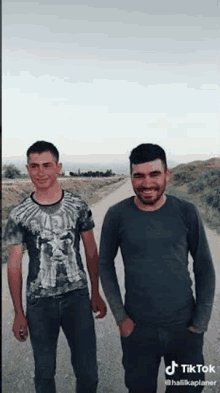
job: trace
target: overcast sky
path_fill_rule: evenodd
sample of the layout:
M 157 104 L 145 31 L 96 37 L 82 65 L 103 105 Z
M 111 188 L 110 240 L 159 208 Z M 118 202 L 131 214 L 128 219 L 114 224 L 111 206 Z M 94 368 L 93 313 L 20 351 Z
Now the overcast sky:
M 30 0 L 26 1 L 3 1 L 3 158 L 19 157 L 24 158 L 27 148 L 37 140 L 43 139 L 54 143 L 58 148 L 64 161 L 84 154 L 84 160 L 103 160 L 95 155 L 116 155 L 127 156 L 132 148 L 141 143 L 150 142 L 159 144 L 166 149 L 169 158 L 184 162 L 199 158 L 219 157 L 220 135 L 219 93 L 220 47 L 220 0 L 150 0 L 113 0 L 109 2 L 101 0 Z

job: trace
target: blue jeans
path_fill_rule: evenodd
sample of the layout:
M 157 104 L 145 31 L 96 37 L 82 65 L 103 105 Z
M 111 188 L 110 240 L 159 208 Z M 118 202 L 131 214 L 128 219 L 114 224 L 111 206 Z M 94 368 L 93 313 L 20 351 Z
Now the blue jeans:
M 180 366 L 176 367 L 173 375 L 166 374 L 166 379 L 175 381 L 172 386 L 167 386 L 166 393 L 195 393 L 203 391 L 203 386 L 186 386 L 175 384 L 175 382 L 184 380 L 193 381 L 204 380 L 204 372 L 193 372 L 187 373 L 187 368 L 180 365 L 204 365 L 204 360 L 202 351 L 203 345 L 203 334 L 190 333 L 187 328 L 187 324 L 181 324 L 168 327 L 160 327 L 140 326 L 136 325 L 130 336 L 126 338 L 121 338 L 123 353 L 123 364 L 125 371 L 125 383 L 129 390 L 129 393 L 156 393 L 157 389 L 157 381 L 159 365 L 162 357 L 164 357 L 165 365 L 167 367 L 172 365 L 173 360 Z M 199 370 L 196 366 L 195 371 Z
M 37 393 L 55 393 L 56 391 L 54 378 L 56 369 L 56 358 L 57 344 L 60 327 L 61 326 L 66 337 L 71 351 L 71 360 L 76 378 L 76 393 L 96 393 L 98 380 L 96 353 L 96 340 L 94 326 L 94 321 L 91 308 L 88 290 L 87 288 L 72 291 L 60 296 L 27 300 L 27 317 L 29 325 L 30 338 L 33 350 L 35 363 L 35 387 Z

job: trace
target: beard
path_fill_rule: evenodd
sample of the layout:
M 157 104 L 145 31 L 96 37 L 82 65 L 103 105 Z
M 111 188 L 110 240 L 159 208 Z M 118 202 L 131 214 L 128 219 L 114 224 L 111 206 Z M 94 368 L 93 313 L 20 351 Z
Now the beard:
M 160 200 L 163 195 L 165 191 L 166 186 L 166 182 L 160 187 L 155 187 L 149 188 L 139 187 L 135 189 L 134 190 L 137 197 L 140 201 L 142 203 L 145 205 L 149 205 L 153 206 L 154 205 Z

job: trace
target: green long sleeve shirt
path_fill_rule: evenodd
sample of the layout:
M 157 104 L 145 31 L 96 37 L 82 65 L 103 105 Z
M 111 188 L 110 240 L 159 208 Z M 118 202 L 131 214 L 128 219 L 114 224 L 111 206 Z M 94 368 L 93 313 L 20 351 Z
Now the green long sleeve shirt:
M 106 214 L 102 229 L 100 248 L 100 273 L 103 289 L 117 323 L 128 316 L 136 322 L 158 326 L 175 324 L 187 322 L 197 326 L 202 331 L 206 331 L 210 317 L 214 297 L 215 277 L 213 264 L 203 224 L 197 210 L 193 204 L 168 195 L 166 202 L 159 210 L 151 211 L 143 211 L 137 208 L 132 197 L 126 199 L 111 207 Z M 123 305 L 116 274 L 114 260 L 119 248 L 121 249 L 125 273 L 125 303 Z M 189 253 L 193 256 L 193 270 L 195 279 L 196 299 L 193 298 L 192 285 L 188 269 L 188 261 Z

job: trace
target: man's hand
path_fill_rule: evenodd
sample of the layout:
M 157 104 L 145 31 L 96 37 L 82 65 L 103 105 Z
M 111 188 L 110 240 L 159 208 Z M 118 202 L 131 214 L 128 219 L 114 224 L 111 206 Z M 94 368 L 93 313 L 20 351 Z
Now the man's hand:
M 15 315 L 14 320 L 13 326 L 12 330 L 17 340 L 21 341 L 22 342 L 26 341 L 26 340 L 28 336 L 28 329 L 27 331 L 28 323 L 27 318 L 21 313 Z
M 188 330 L 194 333 L 200 334 L 201 333 L 202 333 L 198 328 L 197 326 L 191 326 L 187 328 L 189 329 Z
M 107 308 L 105 303 L 99 294 L 95 294 L 97 295 L 92 295 L 91 300 L 91 307 L 93 312 L 98 313 L 95 317 L 99 319 L 102 318 L 106 315 L 107 311 Z
M 126 337 L 131 336 L 129 335 L 133 332 L 135 325 L 131 318 L 125 318 L 124 320 L 117 323 L 117 324 L 119 327 L 120 333 L 122 337 Z

